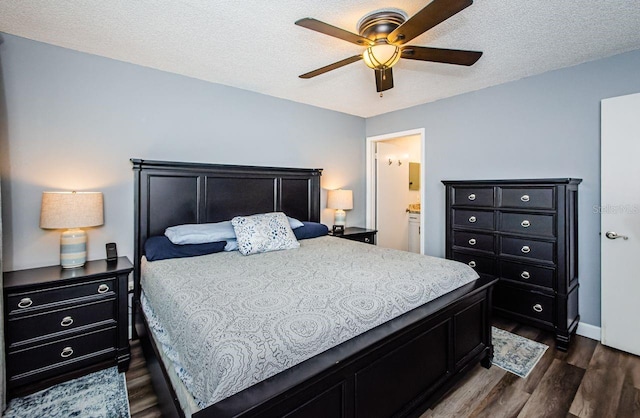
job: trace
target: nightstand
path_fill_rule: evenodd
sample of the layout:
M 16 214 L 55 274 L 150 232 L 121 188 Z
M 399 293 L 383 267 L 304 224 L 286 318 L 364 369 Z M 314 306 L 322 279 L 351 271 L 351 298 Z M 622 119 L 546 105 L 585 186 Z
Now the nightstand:
M 330 230 L 329 235 L 347 239 L 361 242 L 375 245 L 375 241 L 377 230 L 355 227 L 349 227 L 345 228 L 343 233 L 334 233 Z
M 90 372 L 116 365 L 121 372 L 128 369 L 130 358 L 128 335 L 128 277 L 133 268 L 127 257 L 119 257 L 114 263 L 108 263 L 104 260 L 89 261 L 82 268 L 62 269 L 59 265 L 4 273 L 5 336 L 8 391 L 11 396 L 20 396 Z

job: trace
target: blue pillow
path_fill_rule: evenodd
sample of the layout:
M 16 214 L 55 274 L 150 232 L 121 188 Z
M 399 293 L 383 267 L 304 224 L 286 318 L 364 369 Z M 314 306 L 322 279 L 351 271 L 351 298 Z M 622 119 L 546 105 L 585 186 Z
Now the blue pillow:
M 318 237 L 323 236 L 328 234 L 328 228 L 326 225 L 319 223 L 302 221 L 303 226 L 295 229 L 293 231 L 297 239 L 300 240 Z
M 190 244 L 180 245 L 174 244 L 165 236 L 152 236 L 145 241 L 145 255 L 148 261 L 154 261 L 173 258 L 177 258 L 190 257 L 215 253 L 223 251 L 226 245 L 225 241 L 214 242 L 201 244 Z
M 230 239 L 235 238 L 235 233 L 230 221 L 223 221 L 223 222 L 200 224 L 191 224 L 179 225 L 166 228 L 165 234 L 173 244 L 183 245 L 188 244 L 199 244 L 223 241 Z
M 223 222 L 196 224 L 187 224 L 174 226 L 166 228 L 165 235 L 170 239 L 172 243 L 181 245 L 190 244 L 200 244 L 207 243 L 230 240 L 236 238 L 235 232 L 230 221 L 223 221 Z M 303 223 L 295 218 L 287 217 L 292 230 L 303 226 Z

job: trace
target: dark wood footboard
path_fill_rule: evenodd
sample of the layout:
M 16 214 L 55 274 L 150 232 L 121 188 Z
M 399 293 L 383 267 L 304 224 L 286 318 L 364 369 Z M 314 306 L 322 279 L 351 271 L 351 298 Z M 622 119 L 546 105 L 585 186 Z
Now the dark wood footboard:
M 215 417 L 367 417 L 409 417 L 418 416 L 434 403 L 477 363 L 490 368 L 493 351 L 491 340 L 491 292 L 495 280 L 479 279 L 321 354 L 206 408 L 194 414 L 194 418 Z M 154 387 L 162 392 L 159 397 L 168 402 L 173 397 L 175 405 L 167 404 L 163 416 L 183 416 L 161 363 L 155 361 L 156 351 L 146 329 L 139 329 L 145 355 L 151 364 Z

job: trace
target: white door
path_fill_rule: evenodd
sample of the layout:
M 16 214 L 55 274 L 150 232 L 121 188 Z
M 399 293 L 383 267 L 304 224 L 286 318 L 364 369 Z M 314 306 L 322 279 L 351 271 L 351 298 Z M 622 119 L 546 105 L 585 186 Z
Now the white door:
M 601 296 L 602 300 L 601 333 L 601 343 L 640 356 L 640 275 L 637 265 L 640 258 L 640 94 L 635 94 L 601 101 Z
M 408 247 L 408 219 L 406 211 L 408 204 L 409 191 L 408 184 L 408 164 L 406 160 L 400 161 L 400 148 L 392 144 L 377 141 L 376 146 L 377 157 L 376 162 L 376 228 L 378 232 L 376 236 L 376 242 L 378 246 L 406 251 Z

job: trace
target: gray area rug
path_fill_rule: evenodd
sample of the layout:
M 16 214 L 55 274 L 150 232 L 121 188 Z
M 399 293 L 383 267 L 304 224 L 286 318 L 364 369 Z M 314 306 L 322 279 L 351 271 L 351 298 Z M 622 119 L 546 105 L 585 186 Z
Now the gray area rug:
M 117 367 L 112 367 L 46 389 L 24 397 L 11 399 L 3 417 L 20 418 L 34 417 L 41 418 L 93 417 L 124 418 L 130 417 L 128 398 L 124 373 L 118 373 Z
M 522 378 L 526 378 L 548 348 L 548 346 L 514 334 L 498 328 L 492 327 L 492 334 L 494 349 L 494 353 L 493 364 Z

